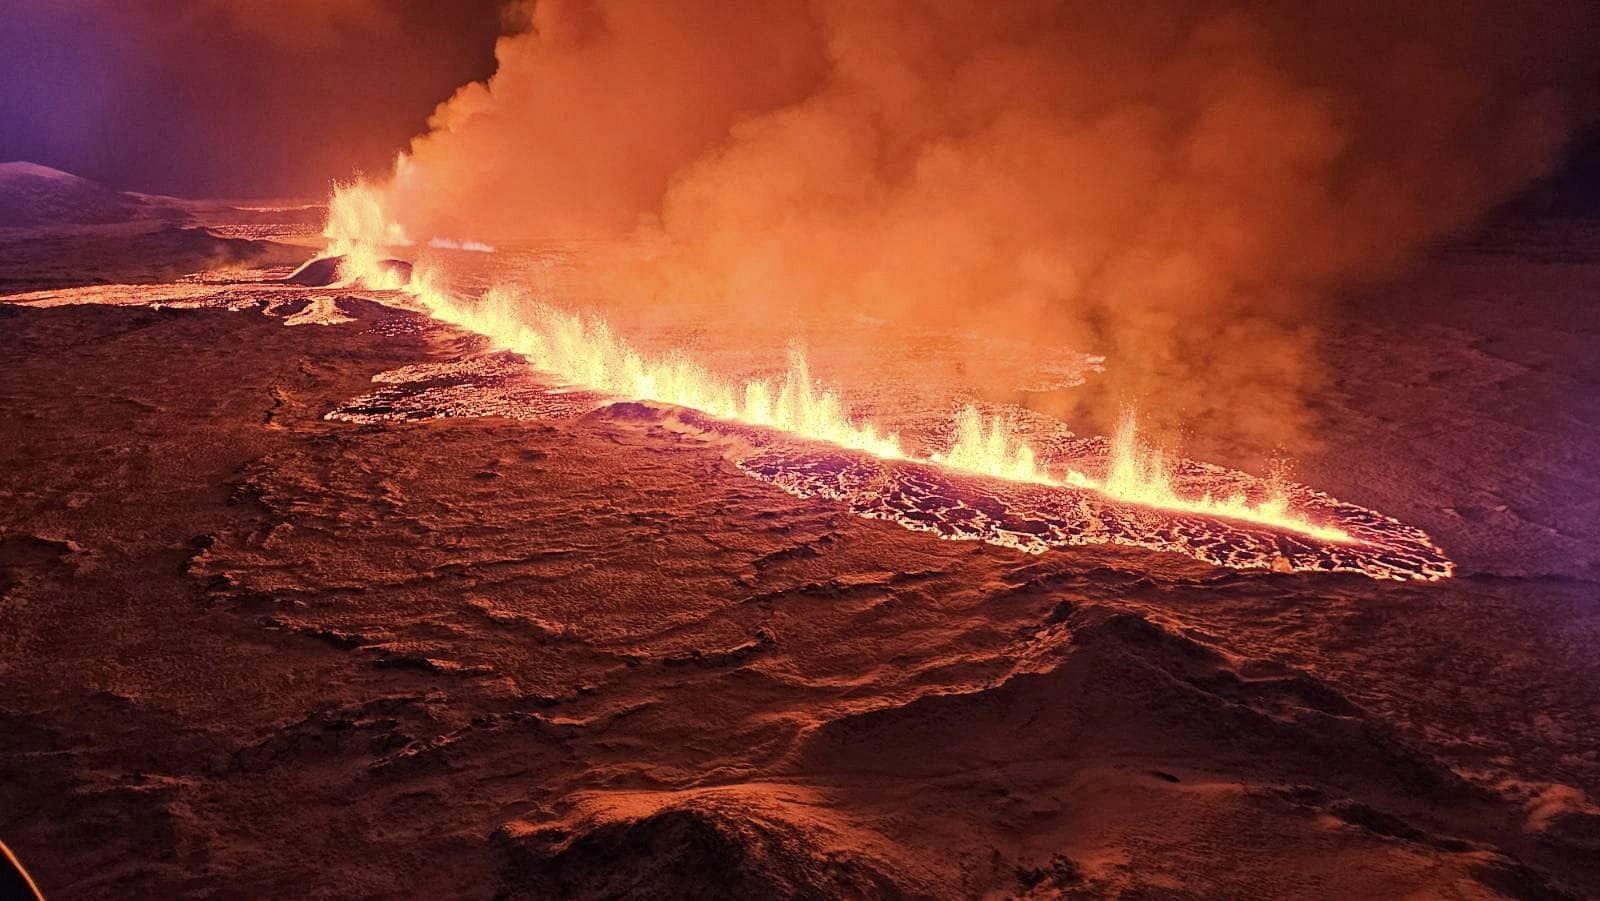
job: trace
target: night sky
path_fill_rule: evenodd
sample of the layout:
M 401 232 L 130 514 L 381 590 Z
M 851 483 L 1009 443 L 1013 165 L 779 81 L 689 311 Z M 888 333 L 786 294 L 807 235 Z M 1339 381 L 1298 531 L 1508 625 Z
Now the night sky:
M 486 78 L 495 70 L 494 41 L 505 28 L 505 0 L 8 0 L 0 20 L 0 159 L 40 162 L 124 189 L 189 196 L 235 197 L 315 197 L 324 194 L 330 180 L 361 171 L 380 174 L 412 137 L 426 130 L 429 114 L 461 85 Z M 1580 135 L 1564 169 L 1532 195 L 1538 205 L 1554 211 L 1589 213 L 1600 207 L 1600 139 L 1593 130 Z
M 40 162 L 125 189 L 190 196 L 249 197 L 315 196 L 354 170 L 382 171 L 412 135 L 424 130 L 430 111 L 461 85 L 494 71 L 493 44 L 501 28 L 500 0 L 292 0 L 253 2 L 230 0 L 7 0 L 0 32 L 0 159 Z

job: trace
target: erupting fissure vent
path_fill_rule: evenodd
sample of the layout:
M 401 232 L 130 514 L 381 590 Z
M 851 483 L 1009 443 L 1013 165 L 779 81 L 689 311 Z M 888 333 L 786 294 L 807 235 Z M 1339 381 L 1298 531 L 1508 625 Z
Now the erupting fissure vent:
M 566 384 L 621 399 L 652 401 L 686 408 L 722 420 L 833 445 L 886 461 L 898 461 L 1027 486 L 1093 494 L 1116 506 L 1144 508 L 1186 518 L 1210 518 L 1290 536 L 1301 542 L 1384 551 L 1385 530 L 1368 527 L 1355 531 L 1333 514 L 1341 510 L 1368 513 L 1301 488 L 1299 495 L 1323 499 L 1313 520 L 1283 480 L 1255 481 L 1253 489 L 1181 494 L 1163 452 L 1140 441 L 1134 416 L 1125 415 L 1109 446 L 1098 476 L 1062 462 L 1043 459 L 1010 418 L 967 407 L 959 413 L 949 448 L 928 454 L 908 448 L 897 435 L 852 416 L 840 395 L 812 378 L 803 352 L 792 350 L 785 373 L 776 379 L 738 381 L 722 377 L 679 352 L 654 358 L 639 353 L 598 318 L 565 311 L 499 286 L 476 298 L 461 298 L 445 288 L 436 274 L 422 269 L 405 273 L 386 263 L 386 247 L 406 239 L 385 223 L 380 201 L 359 184 L 340 188 L 330 206 L 330 250 L 343 255 L 341 277 L 373 289 L 403 291 L 434 318 L 486 337 L 498 348 L 518 353 L 540 370 Z M 1451 566 L 1423 534 L 1372 513 L 1356 519 L 1382 520 L 1404 531 L 1403 545 L 1419 545 L 1421 563 L 1374 567 L 1344 565 L 1311 567 L 1424 578 L 1448 577 Z M 1282 555 L 1268 554 L 1252 566 L 1282 566 Z M 1215 554 L 1198 556 L 1225 565 L 1241 565 Z M 1130 542 L 1152 547 L 1162 542 L 1152 539 Z M 796 491 L 794 480 L 771 478 Z

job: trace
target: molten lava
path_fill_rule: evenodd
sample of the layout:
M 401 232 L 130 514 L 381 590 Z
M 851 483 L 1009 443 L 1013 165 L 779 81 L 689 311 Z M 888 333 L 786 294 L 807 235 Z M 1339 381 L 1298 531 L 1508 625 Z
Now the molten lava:
M 896 460 L 905 456 L 896 435 L 880 433 L 872 424 L 853 421 L 838 393 L 819 387 L 811 375 L 803 352 L 792 350 L 786 372 L 778 381 L 752 380 L 739 385 L 722 378 L 682 355 L 649 360 L 613 334 L 603 321 L 529 302 L 504 289 L 492 289 L 474 303 L 464 302 L 433 286 L 426 273 L 407 288 L 435 318 L 488 337 L 496 346 L 522 355 L 539 368 L 565 382 L 621 398 L 654 401 L 694 409 L 719 418 L 775 429 Z
M 1195 499 L 1178 495 L 1162 450 L 1146 446 L 1139 440 L 1136 415 L 1131 411 L 1124 412 L 1110 446 L 1106 477 L 1098 480 L 1071 467 L 1056 475 L 1041 465 L 1033 448 L 1017 435 L 1014 421 L 997 416 L 986 421 L 976 409 L 969 406 L 958 417 L 955 443 L 947 452 L 930 455 L 932 461 L 951 468 L 1014 481 L 1089 489 L 1117 500 L 1156 508 L 1239 520 L 1337 542 L 1355 540 L 1345 531 L 1333 526 L 1314 523 L 1290 508 L 1286 488 L 1277 481 L 1269 483 L 1269 495 L 1256 504 L 1242 493 L 1219 499 L 1207 494 Z
M 838 392 L 819 385 L 811 376 L 803 352 L 791 349 L 787 371 L 777 381 L 726 379 L 680 353 L 649 359 L 614 334 L 604 321 L 532 301 L 506 288 L 494 288 L 475 300 L 460 298 L 444 288 L 436 274 L 421 270 L 404 280 L 383 264 L 385 249 L 408 240 L 386 217 L 381 194 L 360 182 L 338 187 L 330 204 L 328 234 L 331 251 L 344 254 L 340 275 L 347 281 L 380 290 L 400 290 L 414 298 L 432 317 L 486 337 L 498 347 L 522 355 L 536 367 L 566 383 L 624 399 L 652 401 L 693 409 L 717 418 L 768 428 L 893 460 L 908 460 L 1012 482 L 1090 490 L 1120 502 L 1191 514 L 1232 519 L 1332 542 L 1358 542 L 1342 528 L 1313 522 L 1291 507 L 1286 489 L 1275 483 L 1266 498 L 1255 502 L 1245 495 L 1185 497 L 1178 493 L 1163 453 L 1140 442 L 1134 415 L 1126 414 L 1111 442 L 1105 477 L 1097 478 L 1073 468 L 1051 469 L 1006 416 L 987 417 L 970 405 L 958 413 L 953 444 L 945 451 L 923 455 L 906 450 L 898 436 L 852 417 Z
M 346 281 L 358 281 L 375 290 L 403 290 L 409 281 L 409 270 L 402 271 L 384 264 L 390 248 L 411 246 L 413 242 L 407 236 L 404 229 L 389 216 L 386 197 L 361 180 L 336 186 L 328 204 L 327 220 L 323 233 L 329 242 L 329 255 L 341 258 L 340 273 Z

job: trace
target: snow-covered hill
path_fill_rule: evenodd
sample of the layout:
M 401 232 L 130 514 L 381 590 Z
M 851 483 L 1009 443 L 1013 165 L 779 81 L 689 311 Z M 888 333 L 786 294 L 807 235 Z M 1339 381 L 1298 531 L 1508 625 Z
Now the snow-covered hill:
M 84 225 L 117 223 L 146 218 L 163 219 L 182 219 L 185 214 L 177 208 L 149 201 L 72 174 L 30 162 L 0 162 L 0 227 L 31 227 L 49 225 Z

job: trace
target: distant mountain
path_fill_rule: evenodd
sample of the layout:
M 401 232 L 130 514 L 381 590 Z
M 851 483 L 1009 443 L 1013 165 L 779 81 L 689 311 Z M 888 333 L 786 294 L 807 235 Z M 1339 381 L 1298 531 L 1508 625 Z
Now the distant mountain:
M 181 219 L 186 215 L 182 210 L 116 190 L 96 182 L 39 164 L 21 161 L 0 163 L 0 227 L 29 227 L 51 225 L 86 225 L 118 223 L 141 219 Z

